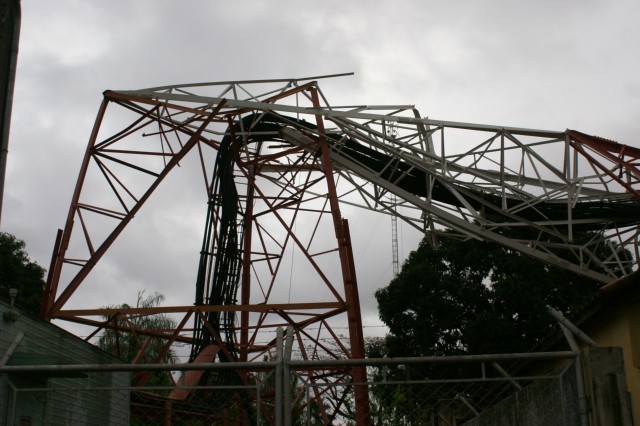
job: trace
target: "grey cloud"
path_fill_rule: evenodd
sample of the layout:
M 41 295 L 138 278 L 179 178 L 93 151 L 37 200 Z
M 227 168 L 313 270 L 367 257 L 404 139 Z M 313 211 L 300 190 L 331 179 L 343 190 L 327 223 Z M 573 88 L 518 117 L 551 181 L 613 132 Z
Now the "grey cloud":
M 135 1 L 94 2 L 46 1 L 23 2 L 23 22 L 2 228 L 24 239 L 33 258 L 47 268 L 56 228 L 63 226 L 80 163 L 104 89 L 131 89 L 186 82 L 308 76 L 353 71 L 357 75 L 320 84 L 332 104 L 415 104 L 423 115 L 433 118 L 559 130 L 570 127 L 638 146 L 640 95 L 638 80 L 640 58 L 634 54 L 640 30 L 635 21 L 640 5 L 631 0 L 607 2 L 534 2 L 525 4 L 502 1 L 489 4 L 469 1 L 443 3 L 411 1 L 340 2 L 336 0 L 304 4 L 292 1 L 219 3 L 215 2 Z M 152 199 L 93 277 L 95 284 L 84 295 L 99 300 L 134 301 L 138 288 L 153 284 L 172 301 L 191 296 L 205 206 L 197 192 L 184 194 L 184 204 L 194 203 L 194 214 Z M 365 320 L 377 318 L 373 292 L 391 279 L 390 223 L 387 218 L 379 220 L 380 235 L 370 240 L 367 225 L 376 219 L 345 207 L 345 217 L 350 218 Z M 420 238 L 406 229 L 401 238 L 405 257 Z M 184 178 L 174 185 L 167 183 L 167 192 L 178 191 Z M 152 239 L 144 235 L 156 231 Z

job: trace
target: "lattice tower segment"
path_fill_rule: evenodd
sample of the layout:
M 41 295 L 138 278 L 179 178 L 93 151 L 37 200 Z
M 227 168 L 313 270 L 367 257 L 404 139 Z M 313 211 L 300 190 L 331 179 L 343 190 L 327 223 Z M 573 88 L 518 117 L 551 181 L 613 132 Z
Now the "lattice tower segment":
M 423 119 L 414 106 L 330 106 L 317 82 L 318 78 L 173 85 L 132 91 L 106 91 L 80 171 L 64 229 L 58 233 L 41 312 L 45 319 L 64 319 L 96 328 L 90 337 L 106 327 L 126 332 L 126 318 L 170 312 L 180 317 L 176 330 L 132 330 L 151 339 L 162 339 L 167 349 L 178 342 L 192 346 L 192 362 L 264 359 L 273 356 L 277 326 L 294 326 L 298 356 L 305 358 L 358 358 L 364 356 L 358 291 L 348 225 L 340 212 L 340 204 L 352 205 L 394 216 L 431 237 L 477 238 L 498 243 L 541 260 L 606 283 L 637 269 L 637 244 L 640 218 L 639 149 L 573 131 L 547 131 Z M 170 172 L 183 163 L 190 152 L 196 153 L 203 178 L 203 199 L 208 209 L 193 305 L 152 308 L 101 309 L 76 296 L 84 282 L 92 282 L 90 273 Z M 305 384 L 318 385 L 346 381 L 365 382 L 364 369 L 298 372 Z M 355 386 L 355 404 L 360 423 L 369 418 L 365 386 Z M 346 342 L 337 331 L 342 324 L 350 331 Z M 313 387 L 318 402 L 328 395 Z M 322 411 L 326 422 L 336 413 Z M 233 380 L 251 380 L 244 372 Z M 119 126 L 105 120 L 123 118 Z M 388 138 L 387 128 L 393 127 L 394 137 Z M 195 380 L 212 380 L 203 374 Z M 445 226 L 456 232 L 443 233 Z

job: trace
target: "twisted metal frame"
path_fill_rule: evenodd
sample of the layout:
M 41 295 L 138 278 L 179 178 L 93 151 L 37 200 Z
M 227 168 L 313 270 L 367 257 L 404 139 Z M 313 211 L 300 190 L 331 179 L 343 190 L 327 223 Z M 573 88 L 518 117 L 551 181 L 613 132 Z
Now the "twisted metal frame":
M 173 85 L 133 91 L 106 91 L 81 167 L 64 230 L 58 233 L 41 312 L 45 319 L 62 319 L 96 327 L 91 337 L 104 328 L 122 329 L 123 317 L 169 313 L 183 315 L 176 330 L 132 330 L 151 339 L 163 339 L 166 350 L 177 341 L 193 345 L 192 359 L 242 361 L 263 359 L 274 351 L 276 327 L 292 324 L 301 358 L 364 358 L 364 345 L 355 272 L 347 221 L 340 215 L 340 202 L 395 216 L 435 239 L 445 226 L 455 231 L 447 236 L 486 239 L 607 284 L 637 269 L 640 210 L 640 150 L 572 130 L 548 131 L 432 120 L 421 116 L 413 106 L 330 106 L 314 78 Z M 92 270 L 163 180 L 191 152 L 197 152 L 209 206 L 195 305 L 151 308 L 68 309 L 66 304 L 79 305 L 73 296 Z M 301 371 L 305 385 L 334 380 L 366 381 L 364 370 L 356 368 L 349 371 Z M 109 104 L 130 115 L 118 131 L 102 124 Z M 359 421 L 369 419 L 365 387 L 355 386 L 355 407 Z M 221 191 L 220 168 L 211 164 L 222 145 L 229 160 L 224 167 L 229 193 Z M 233 251 L 229 261 L 234 270 L 216 268 L 231 244 Z M 223 218 L 233 225 L 234 239 L 221 239 Z M 283 271 L 293 262 L 303 273 L 292 282 Z M 336 333 L 336 324 L 346 324 L 349 331 L 348 344 Z M 101 192 L 86 188 L 99 180 L 103 184 Z M 327 270 L 337 264 L 341 273 L 331 276 Z M 226 286 L 222 296 L 214 296 L 217 286 Z M 319 401 L 325 397 L 317 386 L 314 394 Z M 325 422 L 335 414 L 322 409 Z M 264 344 L 258 336 L 271 335 Z M 576 239 L 578 231 L 589 238 Z

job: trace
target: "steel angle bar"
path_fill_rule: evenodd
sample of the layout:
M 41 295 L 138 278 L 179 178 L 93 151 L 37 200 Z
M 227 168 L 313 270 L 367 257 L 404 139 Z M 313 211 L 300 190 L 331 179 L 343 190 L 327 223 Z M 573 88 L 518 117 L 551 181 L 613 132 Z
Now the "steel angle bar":
M 95 144 L 94 147 L 95 151 L 105 149 L 118 142 L 130 135 L 158 121 L 153 115 L 159 109 L 160 105 L 155 105 L 154 107 L 148 110 L 144 110 L 134 111 L 141 116 L 131 124 L 115 134 L 100 142 Z
M 530 255 L 536 258 L 601 282 L 608 282 L 612 278 L 594 271 L 591 271 L 571 263 L 553 254 L 541 252 L 526 245 L 488 230 L 473 223 L 464 220 L 404 190 L 373 174 L 368 170 L 361 166 L 337 155 L 331 158 L 337 163 L 351 170 L 361 177 L 375 183 L 393 193 L 399 197 L 419 207 L 424 211 L 429 213 L 446 225 L 466 232 L 477 237 L 498 243 Z
M 282 131 L 282 132 L 285 137 L 289 138 L 290 141 L 299 143 L 306 138 L 302 135 L 296 135 L 295 131 L 291 131 L 286 129 Z M 340 167 L 340 163 L 338 160 L 338 170 L 340 170 L 340 173 L 347 174 L 343 171 L 349 170 L 349 167 Z M 468 205 L 470 213 L 475 211 L 465 200 L 461 200 L 463 203 L 463 205 Z M 518 218 L 512 216 L 512 219 L 518 221 Z M 455 193 L 459 200 L 460 198 L 459 193 Z M 476 211 L 476 216 L 474 217 L 480 218 Z M 416 161 L 416 165 L 420 163 Z M 335 151 L 331 153 L 333 155 Z M 483 201 L 482 199 L 478 201 Z M 424 168 L 421 169 L 424 170 Z M 378 201 L 379 203 L 379 198 Z
M 533 149 L 539 147 L 563 142 L 566 135 L 562 134 L 562 138 L 556 137 L 551 139 L 545 138 L 539 141 L 533 142 L 534 141 L 524 142 L 521 141 L 523 146 L 529 149 Z M 482 151 L 483 154 L 494 154 L 503 151 L 507 152 L 516 150 L 520 151 L 523 149 L 521 145 L 515 145 L 492 148 L 491 149 L 487 148 Z M 453 158 L 463 157 L 468 154 L 473 154 L 472 149 L 463 153 L 455 153 L 445 156 L 446 159 Z M 486 141 L 491 141 L 502 134 L 499 132 Z M 543 135 L 534 137 L 541 138 L 547 135 Z M 483 145 L 481 143 L 478 147 Z
M 424 230 L 421 217 L 423 211 L 414 205 L 403 200 L 401 203 L 395 202 L 402 208 L 416 213 L 416 217 L 412 217 L 405 213 L 401 215 L 393 211 L 393 207 L 387 202 L 383 198 L 388 191 L 384 190 L 384 194 L 372 194 L 365 186 L 355 183 L 353 178 L 358 176 L 342 170 L 338 174 L 345 179 L 357 189 L 357 195 L 361 197 L 358 202 L 348 199 L 344 196 L 340 195 L 339 200 L 341 204 L 362 208 L 382 214 L 394 215 L 400 218 L 417 230 L 421 232 Z M 376 186 L 374 184 L 367 186 Z
M 50 299 L 47 303 L 47 312 L 41 312 L 41 317 L 45 319 L 49 319 L 49 311 L 54 304 L 57 292 L 66 250 L 69 244 L 74 221 L 75 214 L 86 175 L 90 162 L 90 152 L 91 148 L 96 142 L 99 130 L 108 106 L 108 100 L 104 98 L 98 111 L 81 166 L 78 179 L 72 196 L 72 201 L 67 216 L 64 229 L 60 239 L 60 243 L 57 247 L 54 253 L 51 264 L 54 267 L 49 270 L 47 281 L 50 291 Z
M 50 309 L 54 312 L 59 311 L 72 295 L 93 267 L 97 261 L 107 250 L 141 207 L 146 201 L 171 170 L 196 144 L 198 137 L 195 135 L 190 138 L 188 143 L 184 146 L 179 155 L 174 156 L 165 168 L 158 176 L 154 182 L 150 184 L 148 188 L 127 214 L 111 232 L 95 251 L 91 258 L 72 279 L 54 303 Z M 88 165 L 90 150 L 93 145 L 106 105 L 105 100 L 104 107 L 101 111 L 100 119 L 96 122 L 96 126 L 91 137 L 81 172 L 65 229 L 65 236 L 62 245 L 65 249 L 68 247 L 70 237 L 73 226 L 73 216 L 79 201 L 80 193 Z M 207 120 L 203 121 L 201 129 L 206 128 L 210 121 L 218 112 L 222 105 L 220 105 L 216 110 L 212 111 Z M 62 257 L 57 260 L 61 264 L 64 259 L 64 253 L 61 253 Z M 56 284 L 59 279 L 59 274 L 56 278 Z M 61 270 L 57 266 L 56 271 Z
M 628 183 L 618 177 L 616 171 L 609 169 L 605 166 L 599 161 L 589 154 L 582 148 L 574 145 L 577 150 L 587 159 L 594 170 L 597 174 L 596 168 L 601 170 L 604 174 L 608 176 L 612 181 L 626 189 L 630 193 L 632 193 L 635 197 L 640 198 L 640 190 L 635 188 L 631 183 Z M 601 180 L 604 185 L 604 181 L 601 177 Z
M 487 154 L 504 152 L 506 148 L 502 147 L 493 149 L 490 149 L 492 145 L 501 134 L 500 132 L 497 132 L 479 144 L 461 153 L 451 154 L 447 155 L 444 149 L 445 145 L 442 145 L 443 151 L 440 157 L 442 160 L 452 165 L 457 163 L 462 160 L 472 156 L 474 157 L 474 161 L 470 165 L 466 166 L 461 165 L 461 167 L 468 168 L 472 168 L 483 159 L 487 158 Z M 515 150 L 515 147 L 510 148 Z
M 595 188 L 583 187 L 584 178 L 580 178 L 576 180 L 564 180 L 561 182 L 529 177 L 517 174 L 504 173 L 502 177 L 504 178 L 505 182 L 513 182 L 524 185 L 544 187 L 554 190 L 571 187 L 577 183 L 579 184 L 579 190 L 576 195 L 583 195 L 601 197 L 605 196 L 610 197 L 615 195 L 607 191 Z M 484 176 L 491 176 L 493 181 L 497 181 L 500 176 L 500 172 L 485 169 L 480 172 Z M 580 198 L 577 196 L 574 199 Z M 623 196 L 625 194 L 619 194 Z
M 289 306 L 291 309 L 308 310 L 340 309 L 344 307 L 344 303 L 340 302 L 304 302 L 302 303 L 291 303 L 285 304 L 281 303 L 252 305 L 207 305 L 167 306 L 147 308 L 120 308 L 82 309 L 62 310 L 58 312 L 57 317 L 62 318 L 90 316 L 127 315 L 151 315 L 172 313 L 193 312 L 214 312 L 233 311 L 264 312 L 273 312 L 281 310 Z
M 482 179 L 504 189 L 508 189 L 515 194 L 520 194 L 524 199 L 531 195 L 517 186 L 512 186 L 507 184 L 504 179 L 504 175 L 499 172 L 494 172 L 448 162 L 446 169 L 441 163 L 440 158 L 426 152 L 418 150 L 412 150 L 427 158 L 417 158 L 413 155 L 399 149 L 395 149 L 386 144 L 368 139 L 347 129 L 343 129 L 345 133 L 382 151 L 387 152 L 394 161 L 401 159 L 407 163 L 420 170 L 438 177 L 440 179 L 447 179 L 453 184 L 470 186 L 470 184 L 456 178 L 461 174 L 465 174 Z M 444 176 L 440 171 L 445 169 L 451 172 L 455 171 L 459 175 Z M 282 132 L 290 138 L 295 138 L 291 133 L 291 129 L 286 129 Z M 341 153 L 340 144 L 333 146 L 332 151 Z M 541 179 L 529 179 L 528 182 L 532 182 L 542 183 Z M 558 187 L 567 183 L 557 183 L 553 186 Z M 486 191 L 487 187 L 475 187 Z M 512 180 L 518 175 L 512 174 Z M 471 207 L 470 211 L 475 211 Z M 545 185 L 539 185 L 541 188 Z
M 374 111 L 392 111 L 385 115 L 394 115 L 402 112 L 415 110 L 415 105 L 333 105 L 330 109 L 337 110 L 345 110 L 351 112 Z
M 338 301 L 343 302 L 343 298 L 331 283 L 329 279 L 319 266 L 309 254 L 304 245 L 296 235 L 291 226 L 287 223 L 285 219 L 274 207 L 268 200 L 263 198 L 264 203 L 270 206 L 271 212 L 282 226 L 287 230 L 287 238 L 292 238 L 296 245 L 305 255 L 311 265 L 324 282 L 324 283 Z M 264 194 L 260 193 L 259 187 L 255 189 L 259 193 L 261 198 L 262 198 Z M 273 278 L 275 280 L 275 274 Z
M 533 208 L 540 203 L 558 200 L 565 200 L 565 198 L 559 198 L 566 194 L 566 188 L 556 188 L 539 195 L 529 194 L 526 199 L 521 196 L 517 198 L 513 197 L 509 199 L 514 201 L 521 200 L 521 204 L 516 204 L 509 208 L 502 209 L 506 212 L 514 215 L 528 208 Z M 542 216 L 543 216 L 542 212 L 535 210 Z M 566 200 L 571 201 L 568 197 Z
M 534 158 L 547 168 L 551 172 L 555 174 L 560 180 L 565 180 L 565 176 L 563 172 L 548 162 L 539 154 L 537 152 L 530 148 L 519 140 L 512 134 L 508 131 L 506 129 L 503 133 L 503 135 L 517 145 L 521 147 L 523 151 Z M 532 165 L 536 163 L 531 161 Z
M 580 144 L 578 145 L 589 147 L 590 150 L 597 153 L 619 167 L 627 170 L 629 174 L 634 175 L 640 179 L 640 169 L 638 169 L 640 154 L 640 149 L 633 147 L 624 145 L 602 138 L 590 136 L 574 130 L 568 130 L 567 132 L 570 138 L 569 143 Z M 625 157 L 631 159 L 631 161 L 625 160 Z
M 257 101 L 242 100 L 198 95 L 181 95 L 170 93 L 144 92 L 137 91 L 106 91 L 112 96 L 133 99 L 163 101 L 178 101 L 213 106 L 225 101 L 228 108 L 280 112 L 307 115 L 319 115 L 326 118 L 337 117 L 345 117 L 353 119 L 372 120 L 384 120 L 398 123 L 432 125 L 446 128 L 497 132 L 495 131 L 505 131 L 512 135 L 534 136 L 559 138 L 563 137 L 564 132 L 527 129 L 521 128 L 437 120 L 422 118 L 347 111 L 343 111 L 321 107 L 300 107 L 282 104 L 268 103 Z
M 412 152 L 426 156 L 433 156 L 434 154 L 427 151 L 421 146 L 417 146 L 408 142 L 404 142 L 403 139 L 408 139 L 420 134 L 418 126 L 412 125 L 410 133 L 397 136 L 390 139 L 389 136 L 384 133 L 385 121 L 370 121 L 370 123 L 374 123 L 382 129 L 379 131 L 370 126 L 359 123 L 349 118 L 335 117 L 328 117 L 328 120 L 336 124 L 342 131 L 342 133 L 363 140 L 380 149 L 387 150 L 388 148 L 397 146 Z M 403 129 L 409 130 L 409 127 Z
M 366 190 L 370 183 L 365 180 L 361 183 L 356 182 L 354 178 L 356 175 L 351 173 L 348 168 L 343 168 L 336 162 L 335 169 L 338 174 L 349 182 L 352 187 L 346 192 L 339 195 L 340 202 L 344 204 L 351 205 L 362 208 L 367 208 L 374 211 L 381 211 L 374 206 L 379 204 L 384 206 L 384 210 L 390 213 L 390 209 L 385 206 L 383 199 L 384 193 L 377 194 L 373 194 Z M 347 195 L 355 193 L 359 193 L 365 205 L 352 201 L 346 199 Z M 286 129 L 282 131 L 286 138 L 295 138 L 296 141 L 300 141 L 300 137 L 292 136 Z M 415 209 L 415 205 L 407 204 L 406 207 Z M 369 200 L 373 200 L 374 205 L 369 204 Z M 358 178 L 362 178 L 359 175 Z M 420 227 L 415 228 L 420 229 Z
M 442 356 L 412 357 L 376 358 L 355 359 L 343 360 L 292 360 L 291 363 L 292 368 L 301 368 L 314 366 L 319 367 L 353 366 L 351 365 L 367 366 L 390 365 L 415 364 L 443 364 L 493 362 L 520 361 L 533 360 L 548 360 L 575 359 L 579 354 L 579 352 L 569 351 L 559 351 L 557 352 L 542 352 L 499 354 L 464 355 Z
M 484 208 L 493 211 L 512 221 L 505 223 L 506 226 L 510 225 L 517 226 L 527 225 L 549 234 L 562 238 L 563 235 L 553 230 L 544 228 L 535 221 L 527 220 L 512 213 L 499 205 L 495 205 L 473 191 L 474 187 L 468 188 L 459 185 L 457 190 L 459 194 L 464 194 L 467 200 L 473 200 Z M 502 224 L 499 222 L 489 222 L 486 218 L 482 218 L 482 223 L 484 227 L 498 226 Z M 434 204 L 434 200 L 429 200 L 429 204 Z M 443 207 L 446 208 L 447 204 L 443 204 Z M 434 179 L 438 179 L 435 176 Z
M 354 72 L 348 72 L 346 73 L 341 73 L 321 75 L 308 77 L 292 78 L 270 79 L 237 80 L 213 82 L 191 83 L 153 87 L 139 90 L 142 92 L 153 92 L 165 90 L 172 90 L 203 87 L 218 86 L 227 86 L 243 84 L 282 83 L 287 83 L 318 80 L 348 76 L 353 76 Z
M 470 214 L 470 216 L 478 220 L 483 220 L 483 219 L 479 212 L 470 204 L 466 198 L 462 196 L 460 192 L 455 187 L 445 180 L 440 178 L 439 176 L 435 176 L 435 179 L 441 183 L 445 188 L 447 188 L 450 193 L 454 195 L 454 196 L 464 207 Z M 460 212 L 462 214 L 461 209 Z

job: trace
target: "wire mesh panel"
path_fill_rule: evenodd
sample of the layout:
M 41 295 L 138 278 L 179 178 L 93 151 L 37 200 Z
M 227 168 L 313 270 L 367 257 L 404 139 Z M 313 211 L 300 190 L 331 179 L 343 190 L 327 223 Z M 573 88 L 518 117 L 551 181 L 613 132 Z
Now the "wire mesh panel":
M 428 364 L 392 365 L 370 369 L 371 382 L 367 382 L 371 408 L 371 425 L 486 426 L 498 426 L 519 425 L 525 426 L 552 425 L 580 425 L 581 420 L 578 400 L 580 393 L 577 386 L 575 361 L 571 360 L 556 366 L 542 370 L 541 364 L 528 366 L 523 371 L 527 375 L 512 376 L 500 373 L 488 363 L 469 364 L 461 363 L 430 369 Z M 343 410 L 341 418 L 335 419 L 335 424 L 359 424 L 357 418 L 351 417 L 349 410 Z M 424 371 L 430 371 L 437 379 L 424 375 Z M 315 424 L 310 416 L 305 424 Z
M 103 382 L 86 377 L 113 374 L 130 374 L 126 372 L 95 373 L 74 365 L 75 380 L 51 378 L 62 369 L 55 366 L 30 366 L 37 374 L 48 378 L 35 387 L 33 382 L 19 380 L 24 367 L 2 367 L 1 372 L 7 372 L 0 381 L 0 396 L 4 402 L 5 412 L 0 414 L 0 425 L 36 424 L 57 425 L 213 425 L 364 425 L 499 426 L 515 425 L 528 426 L 581 425 L 580 398 L 585 392 L 579 386 L 577 363 L 574 352 L 555 353 L 484 355 L 473 356 L 348 360 L 321 360 L 309 361 L 280 359 L 276 362 L 253 363 L 245 371 L 248 385 L 182 385 L 179 379 L 174 386 L 134 386 Z M 342 370 L 344 379 L 328 383 L 302 374 L 308 364 L 314 364 L 316 373 L 338 375 Z M 366 419 L 360 418 L 356 406 L 355 390 L 359 387 L 368 396 L 370 411 Z M 355 382 L 349 373 L 354 365 L 367 365 L 367 382 Z M 219 363 L 199 364 L 204 374 L 221 374 L 230 369 Z M 152 366 L 154 371 L 187 368 L 183 365 Z M 173 372 L 176 379 L 185 373 Z M 94 364 L 93 369 L 104 368 Z
M 470 426 L 485 425 L 489 426 L 516 425 L 580 425 L 580 420 L 576 384 L 575 369 L 569 368 L 563 375 L 541 380 L 535 380 L 521 390 L 502 400 L 485 410 L 476 417 L 464 424 Z
M 241 425 L 261 424 L 261 410 L 265 407 L 261 404 L 259 394 L 256 388 L 238 386 L 240 387 L 200 387 L 193 393 L 194 397 L 181 400 L 172 398 L 160 397 L 155 393 L 135 391 L 131 395 L 131 425 L 152 425 L 156 424 L 197 426 L 202 425 L 222 424 Z M 155 392 L 169 390 L 165 389 L 154 389 Z
M 0 412 L 0 425 L 93 425 L 116 426 L 131 424 L 130 401 L 131 392 L 129 388 L 109 387 L 91 387 L 89 381 L 85 380 L 84 386 L 78 387 L 78 379 L 72 384 L 59 379 L 51 379 L 42 387 L 23 387 L 25 381 L 20 378 L 14 377 L 2 382 L 8 391 L 4 413 Z
M 575 425 L 576 416 L 569 413 L 569 407 L 565 407 L 561 387 L 561 381 L 557 378 L 534 381 L 521 390 L 511 389 L 509 383 L 493 383 L 489 385 L 476 382 L 395 382 L 370 384 L 372 399 L 372 424 L 381 425 L 405 424 L 412 425 L 466 425 L 470 426 L 485 425 L 499 426 L 508 425 Z

